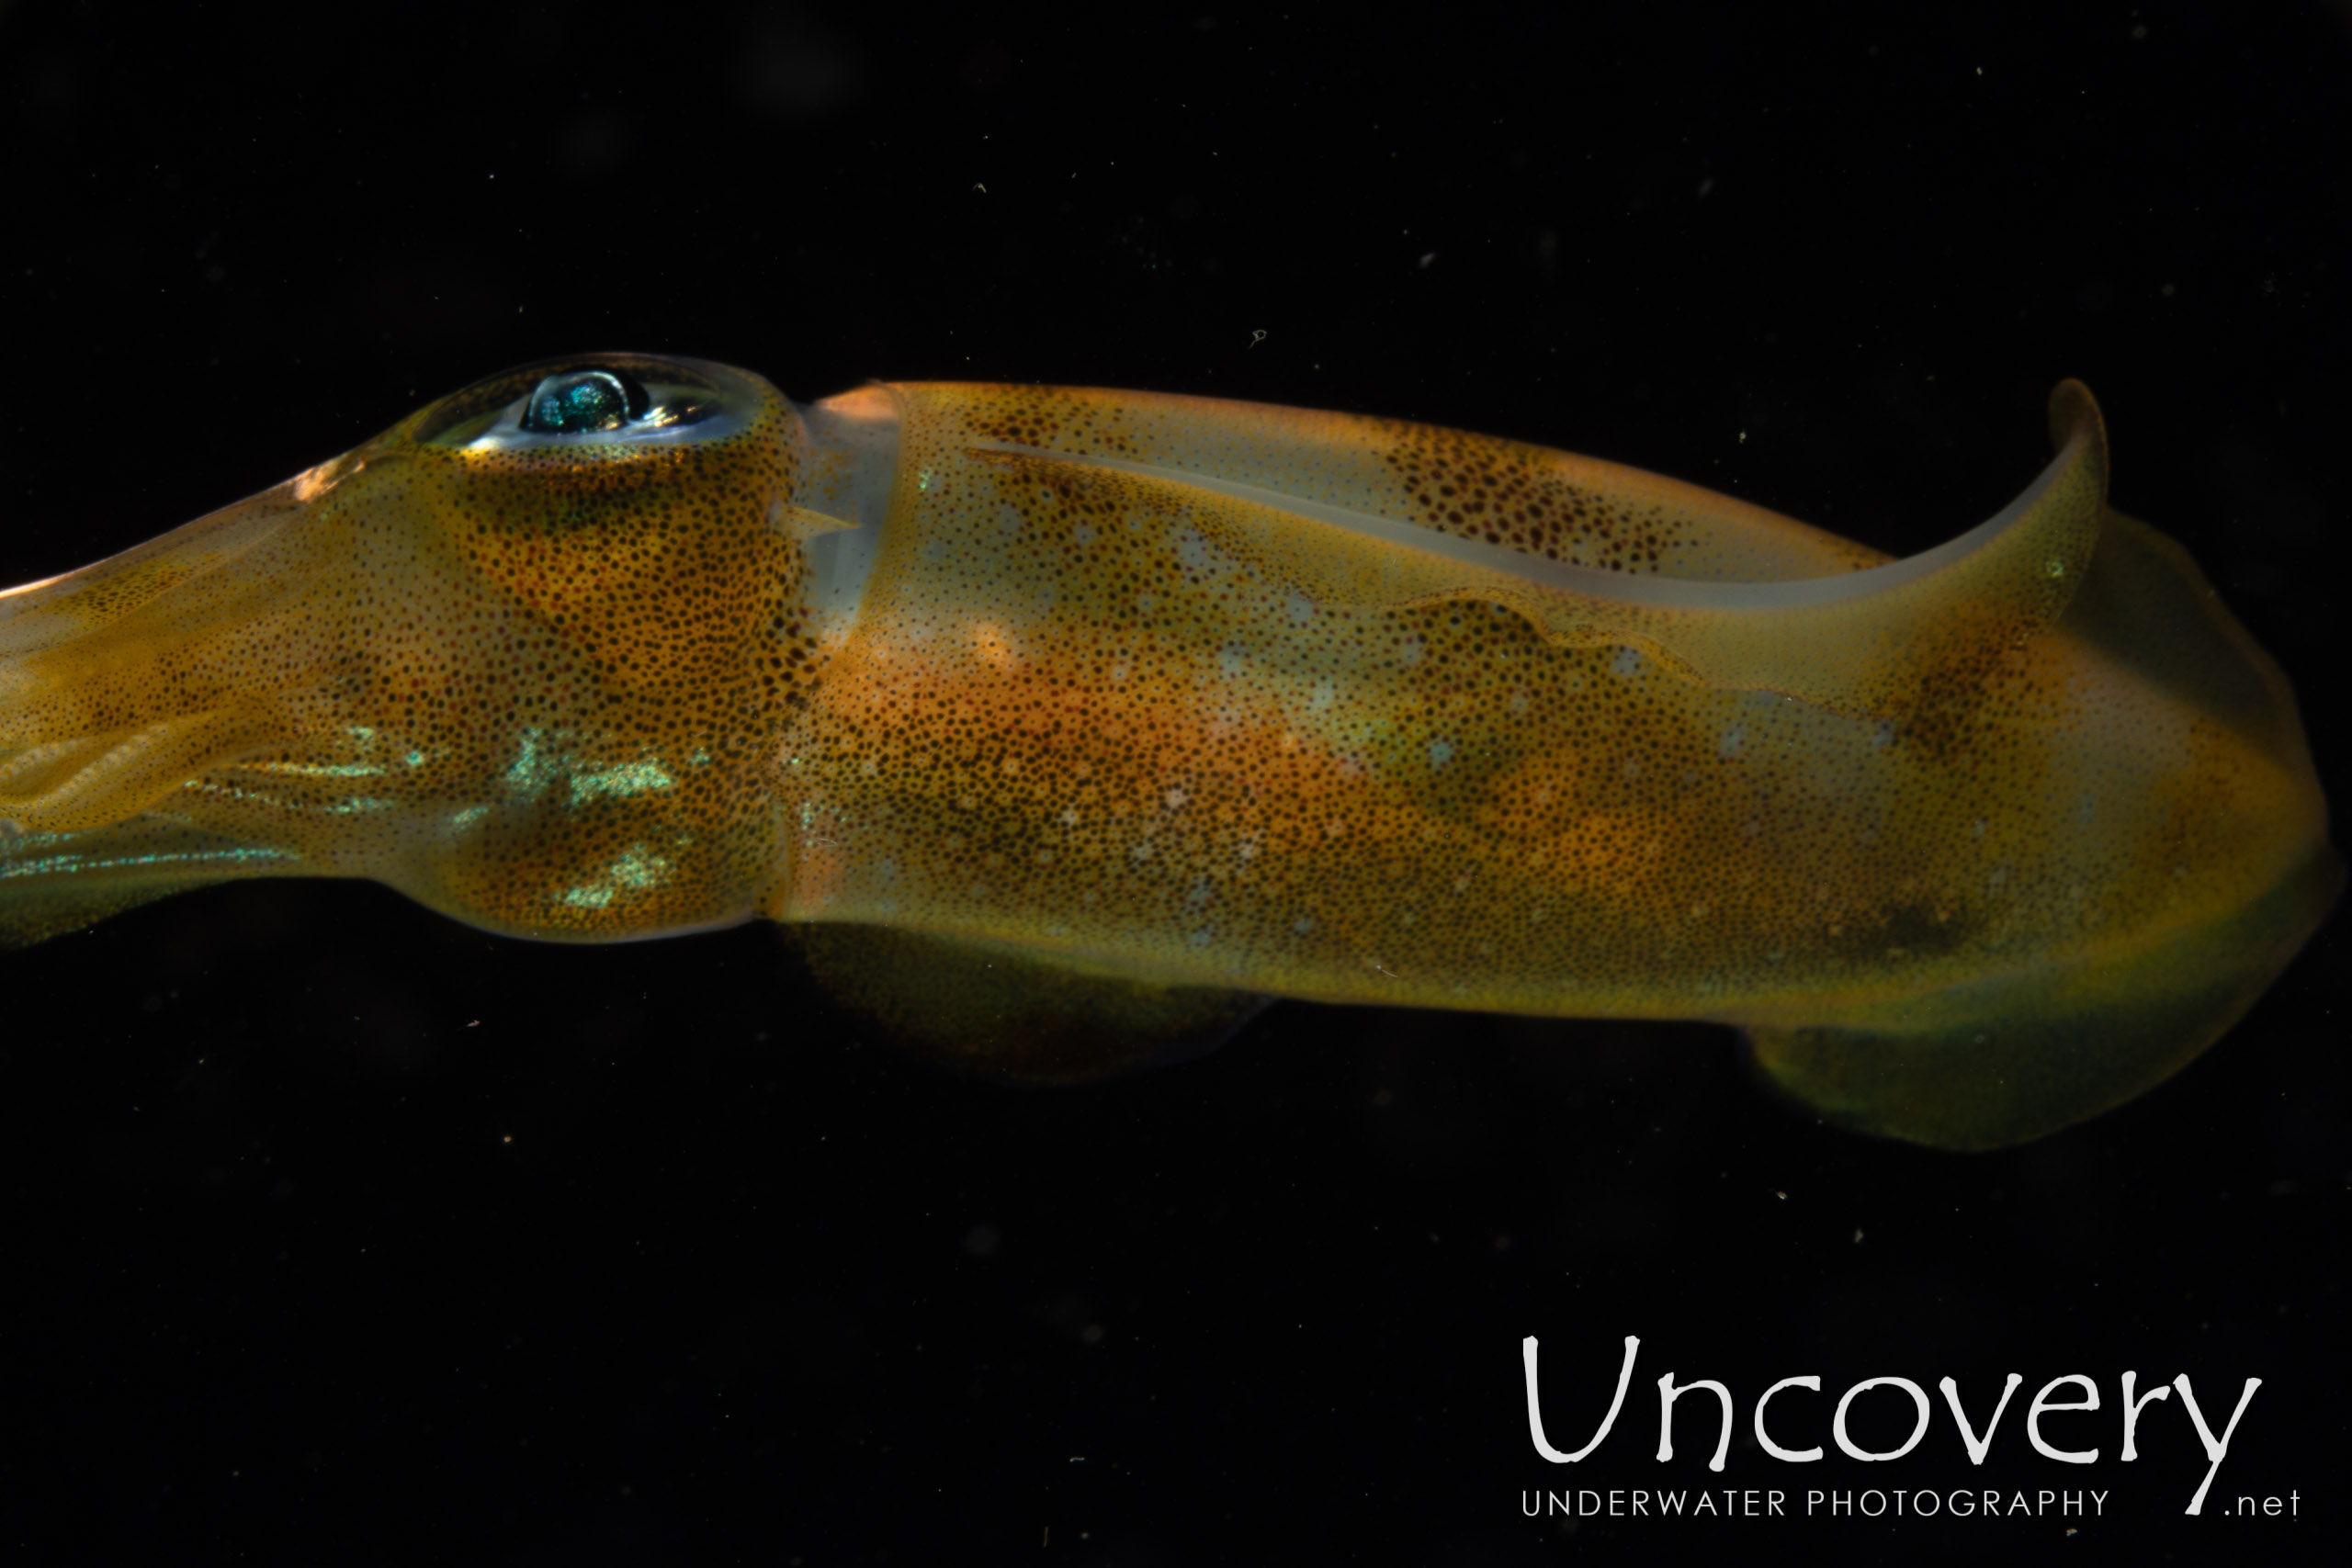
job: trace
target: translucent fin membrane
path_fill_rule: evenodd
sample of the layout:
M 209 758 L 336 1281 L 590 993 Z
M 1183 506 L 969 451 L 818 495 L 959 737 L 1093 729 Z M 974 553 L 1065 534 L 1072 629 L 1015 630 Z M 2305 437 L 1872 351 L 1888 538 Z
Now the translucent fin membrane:
M 797 938 L 814 973 L 853 1010 L 881 1027 L 894 1043 L 973 1075 L 1029 1083 L 1070 1083 L 1114 1077 L 1207 1052 L 1224 1041 L 1269 1003 L 1269 998 L 1239 991 L 1155 984 L 1115 975 L 1085 972 L 1017 948 L 873 926 L 819 925 L 801 928 Z
M 1001 444 L 974 448 L 983 460 L 1049 473 L 1057 466 L 1094 470 L 1093 485 L 1122 492 L 1117 504 L 1148 509 L 1186 508 L 1221 547 L 1331 607 L 1365 608 L 1464 600 L 1498 603 L 1525 616 L 1558 647 L 1635 647 L 1680 677 L 1712 687 L 1766 690 L 1840 713 L 1883 716 L 1913 709 L 1939 693 L 1983 680 L 2007 652 L 2062 616 L 2084 577 L 2104 513 L 2108 458 L 2101 422 L 2087 390 L 2071 380 L 2053 392 L 2051 421 L 2060 454 L 2021 497 L 1992 519 L 1945 545 L 1902 561 L 1830 577 L 1771 582 L 1702 581 L 1593 570 L 1229 480 L 1102 456 L 1072 457 Z M 1206 495 L 1230 502 L 1211 509 Z

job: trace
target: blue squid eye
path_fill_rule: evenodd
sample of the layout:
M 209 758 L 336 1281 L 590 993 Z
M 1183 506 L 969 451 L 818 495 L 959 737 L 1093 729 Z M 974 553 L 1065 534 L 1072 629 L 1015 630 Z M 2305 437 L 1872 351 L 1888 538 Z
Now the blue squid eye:
M 646 414 L 651 402 L 641 384 L 623 372 L 601 367 L 561 372 L 543 378 L 531 392 L 519 425 L 523 431 L 545 434 L 569 434 L 616 430 Z

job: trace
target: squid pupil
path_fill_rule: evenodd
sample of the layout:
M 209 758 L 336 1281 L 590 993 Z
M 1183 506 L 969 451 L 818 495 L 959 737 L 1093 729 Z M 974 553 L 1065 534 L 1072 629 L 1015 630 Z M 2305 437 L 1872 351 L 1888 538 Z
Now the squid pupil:
M 618 429 L 645 413 L 650 402 L 642 386 L 622 372 L 600 368 L 566 372 L 544 378 L 531 392 L 520 425 L 526 431 L 558 434 Z

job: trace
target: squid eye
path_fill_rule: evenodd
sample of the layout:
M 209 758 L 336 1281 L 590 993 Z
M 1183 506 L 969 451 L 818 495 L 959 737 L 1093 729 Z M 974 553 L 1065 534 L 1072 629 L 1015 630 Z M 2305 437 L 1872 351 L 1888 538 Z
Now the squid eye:
M 543 378 L 531 392 L 519 424 L 523 431 L 544 434 L 569 434 L 616 430 L 646 414 L 651 403 L 647 391 L 637 380 L 623 372 L 601 367 L 561 372 Z
M 599 359 L 584 356 L 526 367 L 485 379 L 422 411 L 402 429 L 422 444 L 484 455 L 537 452 L 560 463 L 623 461 L 670 446 L 725 440 L 755 418 L 772 395 L 742 373 L 693 360 L 616 355 Z

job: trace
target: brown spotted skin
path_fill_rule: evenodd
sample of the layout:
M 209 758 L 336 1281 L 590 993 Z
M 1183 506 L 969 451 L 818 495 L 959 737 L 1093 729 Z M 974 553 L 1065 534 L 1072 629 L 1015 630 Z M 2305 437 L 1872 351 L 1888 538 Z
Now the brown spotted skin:
M 1768 690 L 1720 689 L 1674 677 L 1627 647 L 1561 647 L 1515 605 L 1485 599 L 1333 606 L 1263 564 L 1270 521 L 1243 501 L 1037 454 L 1087 454 L 1205 473 L 1428 523 L 1435 474 L 1492 517 L 1544 487 L 1590 533 L 1508 536 L 1518 549 L 1588 549 L 1589 565 L 1693 579 L 1815 577 L 1871 564 L 1860 547 L 1671 481 L 1471 436 L 1322 415 L 1241 407 L 1026 388 L 900 387 L 906 426 L 889 532 L 856 630 L 830 660 L 795 749 L 798 852 L 783 918 L 890 923 L 1018 944 L 1087 965 L 1299 997 L 1518 1011 L 1823 1021 L 1999 975 L 2097 966 L 2254 901 L 2326 852 L 2324 812 L 2282 682 L 2206 596 L 2211 623 L 2181 629 L 2243 664 L 2267 718 L 2249 727 L 2139 676 L 2075 626 L 2001 618 L 1886 711 L 1845 714 Z M 1379 576 L 1381 546 L 1320 541 L 1327 581 Z M 2177 549 L 2091 505 L 2115 558 Z M 1845 650 L 1796 637 L 1781 656 L 1834 665 Z M 1966 622 L 1984 600 L 1971 592 L 1945 618 Z
M 1713 1018 L 1748 1026 L 1768 1072 L 1827 1116 L 1955 1147 L 2009 1141 L 2089 1113 L 2177 1067 L 2247 1007 L 2328 908 L 2340 877 L 2290 689 L 2173 544 L 2106 507 L 2106 438 L 2087 394 L 2069 382 L 2052 400 L 2059 458 L 2008 513 L 1938 551 L 1898 564 L 1838 536 L 1679 482 L 1531 446 L 1396 422 L 1149 394 L 957 384 L 875 387 L 799 412 L 758 378 L 716 366 L 621 355 L 554 365 L 626 367 L 713 417 L 662 434 L 503 446 L 493 435 L 550 365 L 494 377 L 276 490 L 108 562 L 0 597 L 0 941 L 27 942 L 206 880 L 266 874 L 369 875 L 482 928 L 551 940 L 625 941 L 751 919 L 876 925 L 1144 986 L 1543 1014 Z M 859 592 L 825 585 L 818 541 L 865 518 L 877 553 Z M 836 442 L 848 420 L 882 445 Z
M 55 737 L 141 741 L 153 755 L 127 788 L 97 789 L 79 754 L 39 775 L 20 768 L 0 812 L 25 830 L 1 848 L 19 862 L 63 862 L 98 894 L 119 883 L 138 894 L 142 853 L 220 874 L 354 874 L 379 878 L 450 914 L 489 929 L 543 939 L 614 940 L 747 919 L 781 859 L 775 757 L 809 683 L 812 638 L 798 620 L 801 537 L 776 517 L 795 486 L 797 415 L 765 384 L 731 377 L 741 427 L 720 441 L 482 453 L 435 443 L 436 434 L 520 397 L 547 367 L 535 366 L 434 404 L 357 450 L 185 532 L 257 535 L 218 567 L 175 552 L 171 592 L 126 593 L 111 562 L 49 589 L 37 611 L 74 636 L 11 658 L 6 675 L 31 696 L 0 714 L 0 747 Z M 20 939 L 86 917 L 68 899 L 21 917 Z M 0 654 L 27 631 L 22 615 L 0 625 Z M 157 733 L 200 721 L 202 736 Z
M 1881 563 L 1881 553 L 1725 496 L 1657 476 L 1545 447 L 1413 423 L 1226 400 L 1118 391 L 1001 386 L 907 390 L 957 401 L 968 391 L 970 431 L 981 439 L 1074 454 L 1123 457 L 1220 475 L 1343 505 L 1374 510 L 1428 528 L 1577 566 L 1702 581 L 1757 581 L 1824 576 Z

